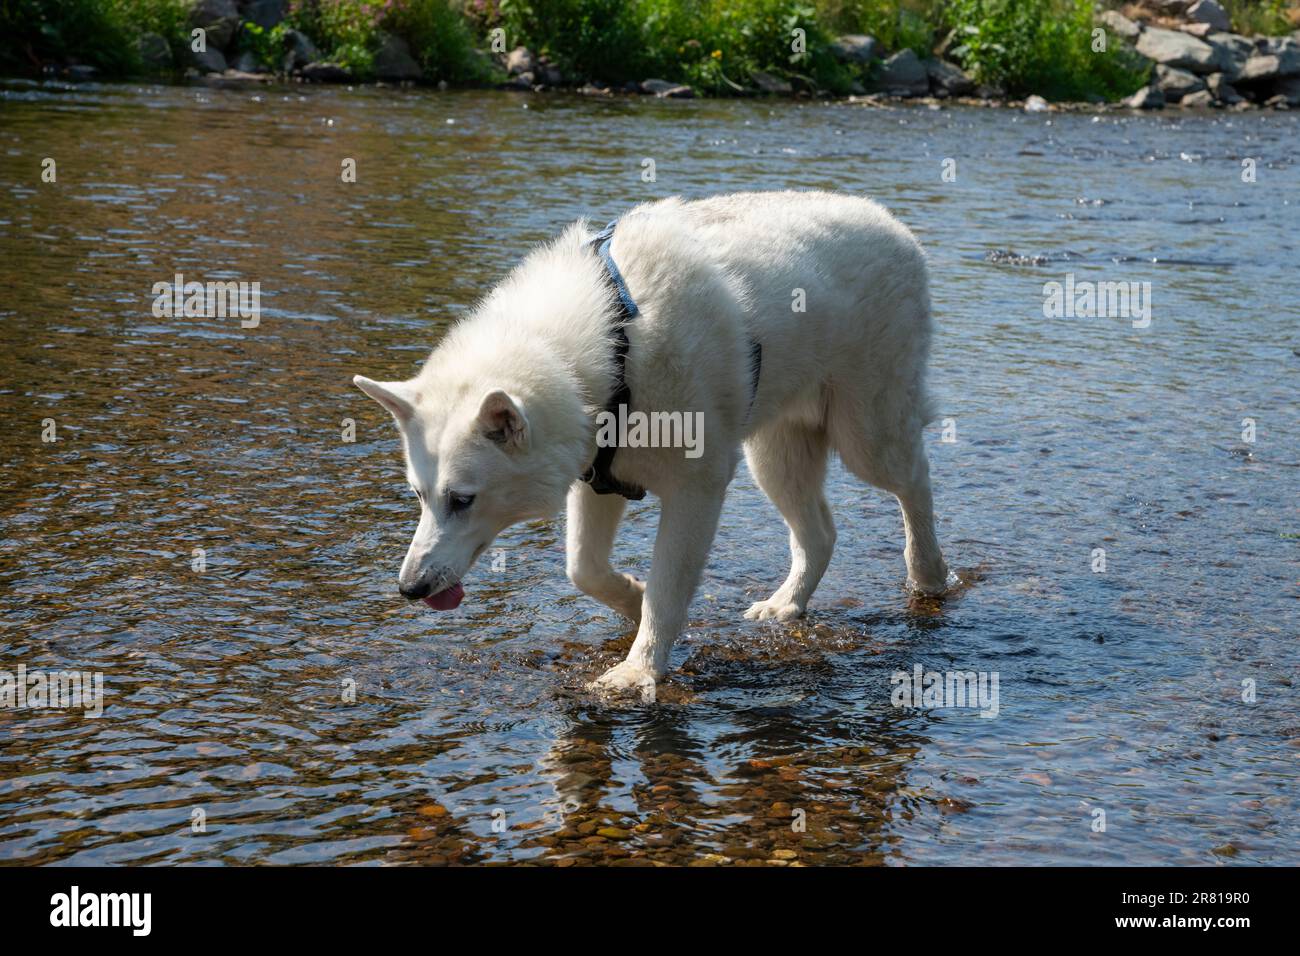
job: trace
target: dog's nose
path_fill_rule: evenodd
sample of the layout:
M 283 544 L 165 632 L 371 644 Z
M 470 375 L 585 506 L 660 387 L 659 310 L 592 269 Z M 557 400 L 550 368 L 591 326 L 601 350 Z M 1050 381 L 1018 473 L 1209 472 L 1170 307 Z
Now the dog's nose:
M 423 598 L 429 595 L 430 591 L 430 582 L 429 578 L 425 577 L 410 585 L 403 584 L 399 579 L 399 591 L 403 597 L 412 600 Z

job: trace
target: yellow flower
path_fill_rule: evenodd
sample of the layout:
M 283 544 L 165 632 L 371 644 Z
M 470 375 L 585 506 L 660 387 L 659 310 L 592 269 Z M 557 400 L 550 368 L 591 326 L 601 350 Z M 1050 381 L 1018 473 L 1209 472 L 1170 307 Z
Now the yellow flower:
M 714 50 L 711 54 L 712 59 L 721 59 L 722 55 L 722 50 Z

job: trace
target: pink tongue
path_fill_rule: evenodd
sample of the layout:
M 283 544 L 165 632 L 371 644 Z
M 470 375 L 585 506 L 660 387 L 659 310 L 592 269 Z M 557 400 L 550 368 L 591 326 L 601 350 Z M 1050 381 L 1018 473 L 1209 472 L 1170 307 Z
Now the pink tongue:
M 431 596 L 424 598 L 424 602 L 430 607 L 436 610 L 448 610 L 456 608 L 464 598 L 464 590 L 459 582 Z

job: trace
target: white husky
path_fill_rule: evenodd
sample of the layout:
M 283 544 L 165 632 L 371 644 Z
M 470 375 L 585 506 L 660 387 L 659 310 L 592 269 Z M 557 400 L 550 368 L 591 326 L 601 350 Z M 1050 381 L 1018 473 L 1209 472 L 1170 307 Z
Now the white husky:
M 422 503 L 421 519 L 399 574 L 400 592 L 440 610 L 456 607 L 464 595 L 460 580 L 499 533 L 512 523 L 556 515 L 567 496 L 567 573 L 578 588 L 639 624 L 629 656 L 594 682 L 602 690 L 646 686 L 663 676 L 703 568 L 742 446 L 751 471 L 790 527 L 791 568 L 785 583 L 746 611 L 747 618 L 787 620 L 802 615 L 830 560 L 836 532 L 822 489 L 829 451 L 836 450 L 849 472 L 897 496 L 903 512 L 909 584 L 927 593 L 944 591 L 948 573 L 936 537 L 922 427 L 932 416 L 924 382 L 932 322 L 923 252 L 910 232 L 879 205 L 862 198 L 819 192 L 768 192 L 685 201 L 676 198 L 639 206 L 618 220 L 605 258 L 592 243 L 594 231 L 581 221 L 529 256 L 467 318 L 450 329 L 414 379 L 383 384 L 357 375 L 353 382 L 395 416 L 403 437 L 408 479 Z M 579 480 L 598 457 L 597 420 L 615 395 L 633 411 L 679 413 L 704 425 L 702 446 L 690 457 L 679 447 L 619 447 L 604 473 L 613 484 L 648 489 L 660 498 L 661 512 L 648 583 L 614 571 L 608 560 L 626 499 Z M 620 307 L 622 292 L 634 302 L 631 315 Z

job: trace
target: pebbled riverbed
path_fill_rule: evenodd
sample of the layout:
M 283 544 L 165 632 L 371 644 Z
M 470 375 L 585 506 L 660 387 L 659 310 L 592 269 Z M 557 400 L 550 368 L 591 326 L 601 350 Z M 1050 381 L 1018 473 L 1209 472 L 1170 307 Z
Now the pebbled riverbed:
M 0 863 L 180 863 L 694 862 L 704 864 L 1300 863 L 1300 714 L 1296 697 L 1300 527 L 1297 115 L 1070 115 L 749 101 L 695 102 L 280 87 L 6 85 L 0 99 L 0 671 L 80 669 L 104 674 L 104 716 L 0 708 Z M 627 649 L 626 625 L 565 582 L 561 522 L 516 527 L 468 577 L 462 608 L 439 615 L 399 599 L 394 579 L 416 517 L 388 416 L 351 386 L 350 375 L 408 376 L 451 322 L 531 245 L 580 215 L 603 223 L 639 200 L 755 188 L 841 188 L 877 197 L 917 232 L 931 255 L 938 332 L 932 374 L 944 418 L 928 431 L 942 542 L 964 585 L 944 604 L 908 602 L 896 505 L 833 469 L 828 493 L 840 532 L 837 554 L 804 623 L 745 623 L 740 614 L 785 577 L 786 530 L 741 466 L 673 674 L 652 707 L 604 705 L 581 688 Z M 154 317 L 152 287 L 175 275 L 261 282 L 261 322 Z M 892 706 L 891 673 L 915 669 L 997 674 L 998 712 Z M 1044 283 L 1149 282 L 1150 319 L 1044 316 Z M 631 507 L 615 556 L 623 569 L 646 572 L 655 517 L 652 500 Z M 357 182 L 340 181 L 343 159 L 356 159 Z M 40 181 L 45 157 L 56 160 L 57 182 Z

